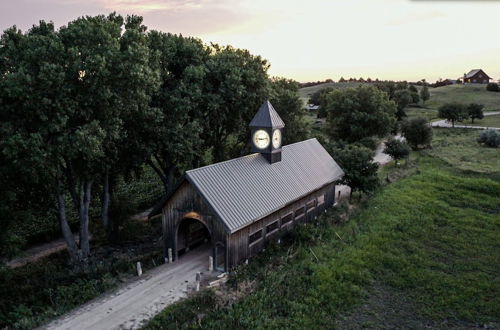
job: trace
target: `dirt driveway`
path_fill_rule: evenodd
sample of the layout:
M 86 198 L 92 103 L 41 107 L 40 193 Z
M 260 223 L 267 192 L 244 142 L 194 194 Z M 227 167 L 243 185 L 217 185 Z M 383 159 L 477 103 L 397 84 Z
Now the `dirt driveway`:
M 187 285 L 194 285 L 197 271 L 207 273 L 208 267 L 208 257 L 211 253 L 211 248 L 208 244 L 190 251 L 173 263 L 160 266 L 145 274 L 139 279 L 84 305 L 43 327 L 43 329 L 55 329 L 59 330 L 68 329 L 76 330 L 81 329 L 103 330 L 118 329 L 138 329 L 148 320 L 160 312 L 167 306 L 187 295 Z

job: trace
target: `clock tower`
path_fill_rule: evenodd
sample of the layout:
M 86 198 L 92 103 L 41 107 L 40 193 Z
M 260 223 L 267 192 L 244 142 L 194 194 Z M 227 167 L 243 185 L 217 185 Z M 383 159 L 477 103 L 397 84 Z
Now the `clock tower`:
M 251 136 L 252 152 L 256 152 L 260 153 L 272 164 L 281 161 L 282 131 L 285 125 L 280 117 L 269 101 L 265 101 L 261 106 L 249 125 L 251 129 Z

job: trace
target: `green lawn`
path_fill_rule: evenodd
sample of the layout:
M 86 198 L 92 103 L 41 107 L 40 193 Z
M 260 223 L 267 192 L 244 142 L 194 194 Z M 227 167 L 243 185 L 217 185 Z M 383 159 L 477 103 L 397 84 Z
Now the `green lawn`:
M 467 129 L 435 128 L 433 130 L 434 135 L 432 145 L 432 150 L 428 151 L 431 155 L 442 159 L 448 163 L 460 169 L 484 173 L 500 172 L 500 149 L 480 147 L 476 140 L 479 136 L 482 130 Z
M 422 117 L 427 119 L 427 121 L 431 121 L 435 119 L 437 119 L 437 110 L 428 108 L 423 108 L 410 106 L 405 109 L 405 111 L 408 119 L 413 119 L 418 117 Z
M 426 103 L 426 107 L 436 109 L 444 103 L 455 102 L 464 103 L 462 104 L 477 103 L 485 105 L 484 111 L 500 110 L 500 93 L 486 91 L 486 85 L 476 84 L 472 84 L 468 85 L 452 85 L 435 88 L 429 88 L 431 97 Z
M 450 157 L 454 153 L 461 157 L 462 150 L 457 151 L 457 145 L 474 139 L 468 132 L 462 136 L 448 136 L 450 143 L 444 145 L 441 132 L 436 132 L 436 142 L 431 154 L 437 154 L 439 147 L 449 164 L 436 157 L 417 154 L 415 173 L 397 182 L 386 186 L 373 197 L 362 203 L 346 223 L 340 224 L 342 207 L 331 210 L 320 218 L 316 224 L 302 226 L 293 232 L 282 245 L 270 247 L 247 265 L 239 267 L 230 281 L 234 298 L 244 296 L 236 302 L 224 295 L 208 291 L 168 308 L 152 321 L 148 327 L 154 329 L 204 328 L 209 329 L 231 329 L 270 328 L 275 329 L 364 328 L 448 328 L 452 327 L 467 328 L 485 325 L 498 327 L 500 304 L 500 207 L 498 201 L 500 195 L 499 166 L 493 167 L 500 157 L 500 152 L 478 160 L 479 172 L 463 171 Z M 241 294 L 249 287 L 255 287 L 249 295 Z M 476 146 L 479 152 L 490 152 Z
M 500 115 L 493 115 L 491 116 L 485 116 L 482 120 L 478 120 L 476 119 L 473 124 L 470 120 L 465 121 L 464 124 L 474 126 L 496 127 L 500 127 Z

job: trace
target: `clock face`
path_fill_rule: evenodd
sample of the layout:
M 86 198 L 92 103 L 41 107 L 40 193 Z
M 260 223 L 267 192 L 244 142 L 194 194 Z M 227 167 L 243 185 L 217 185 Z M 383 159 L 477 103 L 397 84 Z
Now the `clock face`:
M 270 142 L 270 137 L 268 133 L 264 130 L 258 130 L 254 133 L 253 138 L 253 142 L 256 147 L 260 149 L 264 149 L 269 146 Z
M 281 130 L 277 129 L 275 131 L 274 129 L 272 140 L 273 146 L 276 150 L 277 149 L 281 146 L 282 140 Z

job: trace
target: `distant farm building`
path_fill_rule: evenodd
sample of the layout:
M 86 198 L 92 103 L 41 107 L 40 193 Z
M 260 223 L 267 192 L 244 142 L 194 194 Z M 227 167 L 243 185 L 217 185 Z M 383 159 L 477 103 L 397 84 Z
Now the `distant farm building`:
M 463 81 L 465 83 L 476 83 L 487 84 L 493 78 L 491 78 L 481 69 L 475 69 L 468 72 L 470 73 L 464 74 Z
M 227 271 L 258 253 L 266 244 L 279 238 L 299 224 L 312 221 L 327 208 L 335 204 L 335 186 L 345 173 L 315 138 L 281 147 L 282 131 L 285 125 L 268 100 L 261 107 L 250 124 L 252 150 L 253 154 L 187 171 L 179 186 L 151 212 L 150 217 L 161 214 L 165 257 L 175 261 L 181 255 L 200 245 L 211 248 L 214 268 L 223 271 Z

